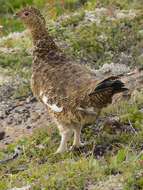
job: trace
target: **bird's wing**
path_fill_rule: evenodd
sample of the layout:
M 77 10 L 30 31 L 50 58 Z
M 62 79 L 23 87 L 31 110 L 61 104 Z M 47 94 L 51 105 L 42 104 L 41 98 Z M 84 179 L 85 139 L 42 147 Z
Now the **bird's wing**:
M 119 76 L 111 76 L 95 84 L 95 87 L 94 87 L 92 92 L 90 93 L 89 94 L 90 100 L 95 107 L 97 107 L 101 108 L 106 106 L 111 103 L 112 103 L 112 98 L 114 94 L 122 92 L 128 90 L 125 86 L 123 82 L 119 79 Z

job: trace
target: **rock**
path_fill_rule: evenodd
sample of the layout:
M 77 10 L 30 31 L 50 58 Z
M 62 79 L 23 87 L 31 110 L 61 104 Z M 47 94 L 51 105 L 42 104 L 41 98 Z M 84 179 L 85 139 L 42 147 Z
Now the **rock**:
M 3 140 L 5 136 L 5 131 L 0 131 L 0 140 Z
M 40 115 L 36 112 L 32 112 L 31 115 L 31 119 L 34 121 L 38 120 L 40 117 Z
M 107 154 L 105 153 L 109 152 L 109 149 L 111 151 L 113 147 L 112 146 L 111 144 L 105 143 L 102 145 L 96 145 L 93 152 L 94 155 L 97 159 L 103 156 L 105 155 L 103 154 Z
M 112 63 L 108 64 L 104 64 L 99 70 L 95 70 L 95 73 L 98 75 L 103 75 L 107 73 L 108 73 L 108 76 L 112 74 L 112 75 L 116 75 L 125 74 L 129 72 L 130 70 L 131 69 L 127 66 L 123 64 L 119 64 Z
M 9 117 L 8 117 L 6 121 L 8 125 L 12 124 L 13 122 L 13 117 L 11 116 Z
M 1 24 L 0 26 L 0 30 L 2 30 L 4 28 Z
M 0 111 L 0 119 L 3 119 L 4 117 L 3 111 Z
M 30 129 L 33 128 L 29 125 L 25 127 L 28 129 Z
M 2 101 L 7 99 L 11 97 L 12 96 L 14 92 L 14 88 L 12 84 L 6 84 L 3 83 L 7 83 L 8 80 L 10 80 L 10 77 L 4 76 L 3 77 L 0 73 L 0 84 L 4 84 L 4 85 L 1 85 L 0 88 L 0 93 L 1 91 L 0 98 L 1 103 Z
M 35 97 L 31 96 L 30 97 L 29 103 L 33 103 L 38 101 L 37 100 Z

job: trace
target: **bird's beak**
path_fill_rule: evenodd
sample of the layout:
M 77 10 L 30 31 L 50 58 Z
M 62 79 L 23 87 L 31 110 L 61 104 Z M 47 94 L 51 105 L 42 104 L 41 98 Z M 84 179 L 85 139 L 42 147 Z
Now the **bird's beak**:
M 20 16 L 20 13 L 18 12 L 12 17 L 17 18 L 21 17 Z

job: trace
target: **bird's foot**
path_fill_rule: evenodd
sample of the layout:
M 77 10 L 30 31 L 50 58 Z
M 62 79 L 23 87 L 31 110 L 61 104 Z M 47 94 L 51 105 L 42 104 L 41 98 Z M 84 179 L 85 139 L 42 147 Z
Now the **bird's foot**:
M 86 143 L 81 143 L 81 142 L 77 144 L 73 144 L 70 148 L 70 151 L 77 150 L 75 149 L 81 148 L 87 145 L 89 143 L 84 142 Z
M 55 153 L 53 154 L 60 154 L 68 151 L 68 149 L 64 147 L 59 147 Z

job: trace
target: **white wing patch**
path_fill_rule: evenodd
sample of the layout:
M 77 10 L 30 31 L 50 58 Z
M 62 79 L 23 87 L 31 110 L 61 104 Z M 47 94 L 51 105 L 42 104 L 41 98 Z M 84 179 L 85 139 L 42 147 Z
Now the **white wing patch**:
M 62 112 L 63 108 L 64 107 L 59 107 L 55 104 L 50 105 L 48 104 L 47 104 L 53 111 L 58 112 Z
M 41 98 L 43 95 L 43 91 L 40 91 L 40 94 L 39 94 Z
M 52 111 L 57 112 L 62 112 L 63 111 L 63 107 L 59 107 L 55 104 L 49 104 L 48 101 L 48 97 L 44 95 L 43 95 L 42 99 L 44 104 L 46 104 Z M 43 94 L 41 93 L 40 93 L 41 95 Z

